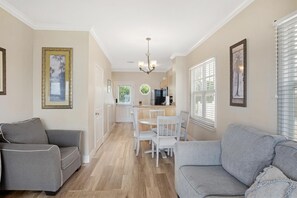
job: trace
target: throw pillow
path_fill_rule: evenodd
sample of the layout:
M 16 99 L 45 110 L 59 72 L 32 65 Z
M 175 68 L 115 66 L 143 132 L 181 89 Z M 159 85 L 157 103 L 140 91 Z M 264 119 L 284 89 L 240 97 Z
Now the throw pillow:
M 297 197 L 297 182 L 292 180 L 288 178 L 283 174 L 281 170 L 276 167 L 272 166 L 268 166 L 270 167 L 265 168 L 263 172 L 257 176 L 256 180 L 251 186 L 245 193 L 245 197 L 248 198 L 254 198 L 258 197 L 265 198 L 278 198 L 282 197 L 289 198 Z
M 3 140 L 8 143 L 13 143 L 34 144 L 48 144 L 48 139 L 44 128 L 39 118 L 33 118 L 31 119 L 19 122 L 11 123 L 5 123 L 1 124 L 0 128 L 0 132 Z

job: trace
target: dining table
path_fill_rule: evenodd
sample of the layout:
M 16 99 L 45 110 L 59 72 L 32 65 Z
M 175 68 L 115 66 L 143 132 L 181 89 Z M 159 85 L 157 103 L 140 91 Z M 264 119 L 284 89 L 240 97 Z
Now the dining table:
M 144 119 L 140 119 L 137 121 L 141 124 L 148 125 L 157 126 L 157 118 L 142 118 Z
M 152 126 L 157 126 L 157 118 L 144 118 L 142 119 L 138 119 L 138 121 L 140 124 Z M 162 158 L 165 158 L 163 159 L 167 158 L 167 156 L 164 150 L 162 150 L 160 151 Z M 145 153 L 151 153 L 152 151 L 153 150 L 149 150 L 145 151 Z M 154 132 L 156 132 L 155 130 Z

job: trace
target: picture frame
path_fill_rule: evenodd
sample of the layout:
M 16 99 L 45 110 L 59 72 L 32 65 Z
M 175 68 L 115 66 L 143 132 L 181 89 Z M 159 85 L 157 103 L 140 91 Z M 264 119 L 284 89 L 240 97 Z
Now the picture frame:
M 72 48 L 57 48 L 43 47 L 42 50 L 42 109 L 73 109 L 72 100 L 72 63 L 73 65 L 72 58 Z
M 247 106 L 247 41 L 248 40 L 244 39 L 243 40 L 235 44 L 230 47 L 230 106 L 234 106 L 245 107 Z
M 107 81 L 107 93 L 110 93 L 111 91 L 111 80 L 109 78 Z
M 6 95 L 6 49 L 0 47 L 0 95 Z

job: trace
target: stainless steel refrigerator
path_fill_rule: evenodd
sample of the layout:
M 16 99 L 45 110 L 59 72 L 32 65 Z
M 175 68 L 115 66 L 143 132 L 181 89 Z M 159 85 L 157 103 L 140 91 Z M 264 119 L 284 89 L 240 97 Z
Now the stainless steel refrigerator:
M 165 105 L 166 96 L 168 96 L 168 88 L 165 88 L 161 89 L 155 89 L 151 91 L 151 105 Z

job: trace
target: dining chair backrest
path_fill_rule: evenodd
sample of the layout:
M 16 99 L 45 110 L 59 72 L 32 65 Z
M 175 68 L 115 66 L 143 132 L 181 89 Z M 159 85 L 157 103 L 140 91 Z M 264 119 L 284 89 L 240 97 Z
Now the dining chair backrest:
M 181 117 L 179 116 L 158 116 L 157 119 L 157 138 L 175 137 L 179 142 L 180 137 L 181 125 Z
M 133 108 L 133 116 L 134 130 L 134 136 L 137 137 L 139 136 L 139 131 L 138 116 L 138 109 L 137 108 Z
M 189 125 L 189 121 L 190 113 L 186 111 L 181 111 L 180 114 L 182 120 L 181 127 L 183 129 L 187 131 L 188 125 Z
M 130 110 L 130 114 L 132 118 L 133 129 L 135 130 L 136 126 L 136 123 L 134 123 L 138 120 L 135 120 L 134 115 L 134 109 L 136 108 L 131 108 Z
M 186 142 L 188 139 L 188 134 L 187 136 L 188 130 L 189 121 L 190 113 L 186 111 L 181 111 L 180 114 L 182 120 L 181 127 L 181 138 L 185 140 Z
M 149 110 L 149 118 L 157 118 L 159 116 L 165 116 L 165 110 L 164 109 L 160 110 L 161 109 L 157 110 Z

